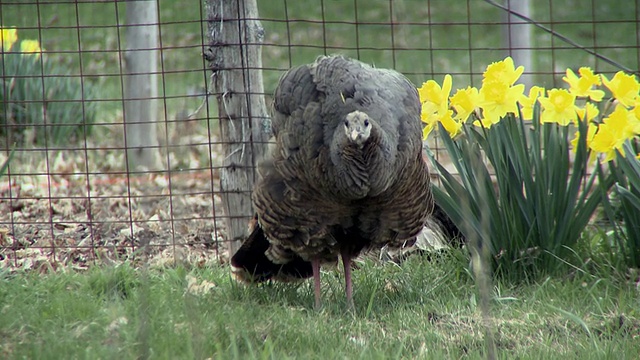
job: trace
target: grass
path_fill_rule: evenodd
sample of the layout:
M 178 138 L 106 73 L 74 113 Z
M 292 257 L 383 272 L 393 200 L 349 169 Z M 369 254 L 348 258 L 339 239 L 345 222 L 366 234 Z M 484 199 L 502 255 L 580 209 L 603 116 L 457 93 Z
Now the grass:
M 85 273 L 72 272 L 53 274 L 4 274 L 0 279 L 0 350 L 6 358 L 117 358 L 130 359 L 149 356 L 153 358 L 279 359 L 284 358 L 482 358 L 484 354 L 481 320 L 476 304 L 475 284 L 466 271 L 467 258 L 457 251 L 429 261 L 420 257 L 411 258 L 401 266 L 377 264 L 367 260 L 354 272 L 356 316 L 346 314 L 341 275 L 331 269 L 323 275 L 323 311 L 312 310 L 313 291 L 309 282 L 298 285 L 241 286 L 231 280 L 227 269 L 218 266 L 191 270 L 185 267 L 137 270 L 127 265 L 114 268 L 96 267 Z M 640 319 L 637 288 L 622 277 L 602 269 L 591 273 L 576 272 L 528 285 L 496 284 L 492 305 L 498 352 L 501 358 L 528 358 L 633 359 L 640 351 Z M 206 284 L 214 284 L 207 292 Z

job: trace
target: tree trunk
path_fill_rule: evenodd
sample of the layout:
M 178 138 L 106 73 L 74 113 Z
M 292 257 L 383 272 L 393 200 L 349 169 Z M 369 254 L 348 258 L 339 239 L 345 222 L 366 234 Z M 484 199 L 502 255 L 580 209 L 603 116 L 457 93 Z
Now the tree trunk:
M 265 103 L 262 73 L 261 43 L 264 37 L 264 31 L 258 19 L 258 12 L 256 0 L 205 0 L 207 15 L 209 41 L 210 47 L 204 52 L 212 72 L 212 88 L 217 100 L 224 159 L 220 173 L 222 199 L 225 217 L 229 256 L 236 252 L 246 234 L 247 225 L 253 213 L 251 193 L 256 175 L 255 162 L 265 153 L 270 132 L 268 115 Z
M 124 99 L 125 144 L 127 151 L 127 157 L 130 169 L 161 170 L 156 132 L 156 125 L 158 118 L 158 108 L 157 104 L 158 88 L 157 72 L 158 67 L 159 39 L 158 16 L 157 2 L 152 0 L 126 2 L 126 50 L 124 54 L 125 63 L 124 76 L 125 80 Z

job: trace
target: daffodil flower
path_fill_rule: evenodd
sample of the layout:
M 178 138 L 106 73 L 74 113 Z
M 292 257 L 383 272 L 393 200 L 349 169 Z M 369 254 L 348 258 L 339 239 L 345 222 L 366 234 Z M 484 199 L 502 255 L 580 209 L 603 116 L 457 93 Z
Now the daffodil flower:
M 479 92 L 480 98 L 480 106 L 483 110 L 483 121 L 480 122 L 486 127 L 499 122 L 501 117 L 505 116 L 508 113 L 517 113 L 518 109 L 518 104 L 524 97 L 524 84 L 509 86 L 506 82 L 498 81 L 489 81 L 484 83 Z
M 458 135 L 461 131 L 462 127 L 462 123 L 456 120 L 452 117 L 453 113 L 453 110 L 448 110 L 439 120 L 442 124 L 445 129 L 449 134 L 453 138 Z
M 477 107 L 479 107 L 480 101 L 480 96 L 477 88 L 473 87 L 468 87 L 465 89 L 459 89 L 450 99 L 450 105 L 456 112 L 454 119 L 459 122 L 464 123 L 468 118 L 471 113 L 474 112 Z
M 1 28 L 0 29 L 0 40 L 1 50 L 5 52 L 8 52 L 11 48 L 18 38 L 17 33 L 17 29 L 13 28 L 7 28 L 9 29 Z
M 428 136 L 434 128 L 438 120 L 438 111 L 439 107 L 435 103 L 429 102 L 423 102 L 421 110 L 421 121 L 427 125 L 423 129 L 423 139 L 427 139 Z
M 473 121 L 473 125 L 478 127 L 489 128 L 493 125 L 496 124 L 489 121 L 491 120 L 485 117 L 484 117 L 480 119 Z
M 611 161 L 615 156 L 615 149 L 624 154 L 624 150 L 622 146 L 627 139 L 632 139 L 635 135 L 635 124 L 630 123 L 629 110 L 624 107 L 619 105 L 600 125 L 590 144 L 591 148 L 595 151 L 605 154 L 605 161 Z
M 434 80 L 429 80 L 422 85 L 418 90 L 419 95 L 421 103 L 429 102 L 436 104 L 440 108 L 448 109 L 448 100 L 452 85 L 452 78 L 450 74 L 445 75 L 442 87 Z
M 38 41 L 36 40 L 22 40 L 20 44 L 20 52 L 23 54 L 32 55 L 32 54 L 36 56 L 37 59 L 41 54 L 42 50 Z
M 605 160 L 607 162 L 615 158 L 615 149 L 618 143 L 615 132 L 607 126 L 600 125 L 598 131 L 591 142 L 590 147 L 593 151 L 600 153 L 605 154 Z M 620 151 L 624 151 L 622 147 Z
M 529 91 L 529 95 L 527 97 L 523 97 L 520 103 L 521 105 L 521 109 L 522 115 L 524 120 L 531 120 L 533 117 L 533 109 L 536 102 L 538 98 L 544 95 L 545 91 L 543 87 L 536 86 L 532 86 Z
M 601 101 L 604 96 L 604 91 L 596 89 L 591 89 L 595 86 L 601 85 L 601 80 L 599 75 L 595 75 L 589 67 L 581 67 L 579 70 L 580 78 L 570 69 L 566 69 L 566 76 L 562 79 L 570 85 L 569 92 L 578 97 L 584 97 L 589 98 L 594 101 Z
M 517 81 L 524 71 L 524 67 L 522 66 L 515 68 L 513 60 L 511 57 L 506 57 L 504 60 L 490 64 L 486 69 L 483 75 L 483 86 L 485 82 L 500 82 L 511 86 Z
M 627 112 L 628 120 L 629 131 L 633 133 L 634 134 L 640 134 L 640 108 L 637 105 L 632 109 Z
M 630 129 L 633 133 L 637 135 L 640 134 L 640 96 L 635 102 L 634 107 L 628 111 L 628 118 Z
M 448 109 L 443 109 L 439 107 L 434 103 L 430 102 L 426 102 L 422 104 L 421 117 L 422 122 L 426 124 L 423 130 L 423 139 L 427 139 L 429 135 L 433 130 L 438 122 L 442 122 L 444 127 L 451 135 L 453 138 L 459 132 L 462 125 L 452 119 L 453 111 Z
M 599 110 L 597 106 L 594 104 L 589 102 L 585 104 L 585 107 L 581 108 L 576 108 L 576 111 L 580 120 L 584 121 L 588 121 L 590 122 L 596 118 L 599 114 Z
M 616 131 L 622 139 L 623 137 L 622 142 L 633 137 L 637 134 L 640 129 L 638 126 L 638 121 L 633 113 L 623 106 L 618 105 L 612 113 L 608 117 L 603 120 L 603 123 L 616 129 Z
M 428 138 L 430 134 L 433 130 L 435 126 L 436 122 L 431 122 L 433 123 L 427 123 L 423 128 L 423 140 L 429 139 Z
M 450 117 L 449 112 L 453 113 L 449 108 L 448 100 L 452 85 L 452 78 L 450 74 L 445 75 L 442 88 L 435 80 L 430 80 L 424 83 L 418 90 L 418 91 L 422 105 L 421 115 L 421 119 L 426 125 L 423 129 L 423 138 L 426 139 L 430 133 L 435 128 L 435 124 L 448 116 Z
M 543 97 L 538 99 L 543 109 L 540 121 L 544 123 L 556 123 L 565 126 L 576 120 L 576 115 L 575 96 L 564 89 L 552 89 L 548 91 L 548 97 Z
M 614 98 L 624 106 L 629 107 L 633 105 L 638 96 L 638 92 L 640 91 L 640 84 L 633 75 L 628 75 L 621 71 L 618 71 L 610 81 L 605 75 L 601 75 L 603 84 L 612 92 Z

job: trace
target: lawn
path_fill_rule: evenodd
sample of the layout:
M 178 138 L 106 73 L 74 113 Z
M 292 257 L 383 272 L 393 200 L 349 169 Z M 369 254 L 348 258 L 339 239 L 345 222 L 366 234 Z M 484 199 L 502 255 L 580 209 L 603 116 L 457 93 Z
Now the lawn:
M 474 283 L 467 271 L 467 258 L 460 250 L 430 258 L 414 256 L 400 266 L 365 260 L 354 273 L 356 315 L 346 313 L 342 274 L 330 269 L 323 273 L 323 310 L 313 311 L 313 290 L 310 283 L 246 286 L 235 283 L 226 268 L 213 265 L 194 268 L 189 265 L 135 269 L 126 263 L 117 267 L 96 267 L 81 273 L 71 271 L 45 275 L 33 273 L 0 275 L 0 351 L 6 359 L 117 358 L 206 359 L 358 358 L 367 359 L 419 358 L 483 358 L 485 351 L 484 333 Z M 493 329 L 499 358 L 636 359 L 640 350 L 640 310 L 637 284 L 609 269 L 587 267 L 525 285 L 496 284 L 491 304 Z

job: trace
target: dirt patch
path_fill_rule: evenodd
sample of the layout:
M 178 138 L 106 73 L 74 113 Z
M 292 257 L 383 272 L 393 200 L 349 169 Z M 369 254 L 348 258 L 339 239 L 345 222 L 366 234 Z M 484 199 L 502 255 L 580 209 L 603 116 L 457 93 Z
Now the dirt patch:
M 2 177 L 0 185 L 0 267 L 10 271 L 25 270 L 50 271 L 63 268 L 84 269 L 95 263 L 115 263 L 128 260 L 145 259 L 153 262 L 168 262 L 185 261 L 191 264 L 200 264 L 221 261 L 224 233 L 217 171 L 206 164 L 214 157 L 187 151 L 180 154 L 169 154 L 176 157 L 180 156 L 190 165 L 188 170 L 180 169 L 160 174 L 146 173 L 131 175 L 122 168 L 125 161 L 122 151 L 94 150 L 90 155 L 81 150 L 48 151 L 42 159 L 38 152 L 15 154 L 10 174 Z

